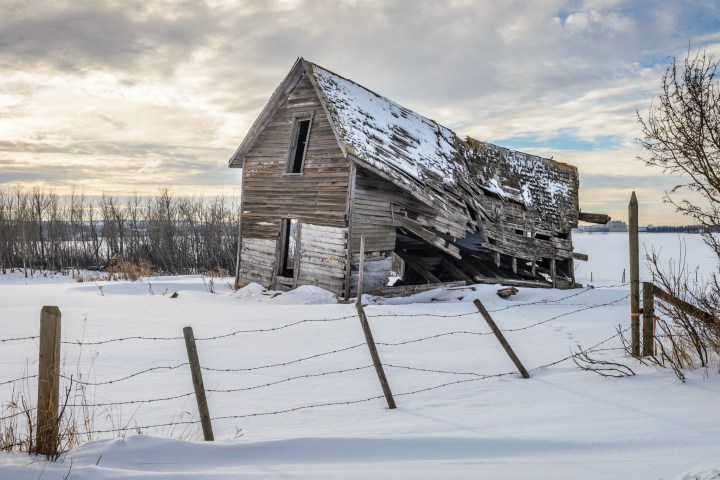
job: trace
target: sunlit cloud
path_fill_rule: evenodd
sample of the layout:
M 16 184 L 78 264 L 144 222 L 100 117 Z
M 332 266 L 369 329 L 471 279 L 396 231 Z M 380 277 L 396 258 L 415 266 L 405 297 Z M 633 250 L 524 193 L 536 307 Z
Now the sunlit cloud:
M 676 181 L 644 166 L 637 138 L 641 135 L 635 112 L 645 113 L 659 89 L 661 76 L 671 56 L 681 58 L 689 48 L 720 52 L 720 8 L 714 1 L 639 1 L 621 0 L 477 1 L 281 0 L 258 2 L 247 0 L 169 1 L 58 1 L 41 4 L 19 0 L 0 4 L 0 187 L 21 184 L 68 190 L 72 185 L 88 193 L 152 193 L 165 186 L 194 194 L 214 194 L 239 190 L 240 173 L 227 167 L 228 159 L 296 58 L 301 55 L 468 136 L 575 164 L 581 172 L 581 208 L 624 218 L 627 198 L 633 189 L 640 191 L 654 223 L 684 223 L 662 199 L 666 187 Z

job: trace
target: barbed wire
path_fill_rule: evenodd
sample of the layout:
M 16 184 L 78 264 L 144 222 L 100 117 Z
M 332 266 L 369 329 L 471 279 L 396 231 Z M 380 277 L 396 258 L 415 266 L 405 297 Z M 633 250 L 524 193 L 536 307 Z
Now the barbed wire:
M 452 381 L 404 392 L 394 394 L 395 397 L 408 396 L 439 389 L 445 387 L 518 374 L 518 370 L 493 374 L 482 374 L 475 372 L 457 372 L 429 369 L 391 364 L 385 364 L 386 367 L 426 372 L 459 375 L 469 375 L 474 377 Z M 317 403 L 269 411 L 211 417 L 211 421 L 232 420 L 255 417 L 277 415 L 309 409 L 364 403 L 384 398 L 383 394 L 359 399 Z M 199 424 L 201 420 L 179 420 L 170 422 L 109 429 L 98 429 L 80 432 L 84 435 L 125 432 L 135 430 L 139 431 L 157 428 Z M 263 387 L 296 379 L 307 378 L 370 368 L 372 365 L 315 374 L 303 375 L 251 387 L 224 390 L 218 389 L 208 389 L 207 392 L 220 393 L 239 391 Z M 597 347 L 606 343 L 630 329 L 626 328 L 584 350 L 586 352 L 617 350 L 617 348 L 597 349 Z M 528 371 L 535 371 L 556 365 L 572 358 L 574 353 L 558 360 L 532 368 Z M 140 402 L 115 402 L 119 404 Z M 181 396 L 188 396 L 193 394 L 189 393 Z M 85 407 L 94 405 L 80 405 Z
M 386 364 L 382 364 L 387 367 L 401 369 L 424 372 L 429 373 L 436 373 L 456 375 L 469 375 L 479 377 L 488 378 L 496 376 L 502 376 L 514 373 L 518 373 L 516 372 L 505 373 L 499 374 L 482 374 L 474 372 L 457 372 L 444 370 L 426 369 L 428 368 L 414 367 L 391 364 Z
M 488 313 L 494 313 L 504 311 L 515 308 L 537 305 L 546 305 L 558 304 L 566 300 L 592 291 L 596 289 L 607 288 L 616 288 L 620 286 L 626 286 L 630 283 L 619 284 L 597 287 L 587 287 L 582 290 L 560 298 L 554 299 L 544 299 L 533 301 L 515 301 L 510 304 L 500 308 L 488 309 Z M 366 317 L 371 318 L 393 317 L 391 318 L 415 318 L 421 316 L 437 318 L 456 318 L 479 314 L 474 307 L 473 310 L 469 312 L 454 314 L 427 314 L 423 313 L 415 314 L 395 314 L 391 313 L 375 314 L 368 313 Z M 386 306 L 384 305 L 371 305 L 371 307 Z
M 204 370 L 216 372 L 238 372 L 259 370 L 290 365 L 362 347 L 366 343 L 359 343 L 351 346 L 320 353 L 288 361 L 250 367 L 226 368 L 200 367 Z M 568 312 L 563 313 L 535 323 L 521 327 L 500 329 L 504 332 L 514 332 L 526 330 L 549 322 L 556 319 L 583 311 L 615 304 L 629 297 L 628 295 L 606 303 L 587 306 Z M 377 342 L 377 345 L 389 347 L 411 344 L 454 335 L 474 335 L 479 336 L 490 335 L 491 332 L 457 331 L 452 331 L 399 342 Z M 173 366 L 161 366 L 148 368 L 117 379 L 98 382 L 92 382 L 74 379 L 71 380 L 81 385 L 90 386 L 96 386 L 117 383 L 155 370 L 172 370 L 188 365 L 187 361 Z M 212 337 L 206 337 L 205 341 L 235 335 L 240 332 L 274 331 L 296 325 L 310 322 L 337 321 L 357 317 L 353 315 L 326 319 L 307 319 L 277 327 L 266 329 L 240 330 L 231 333 Z M 37 375 L 30 375 L 11 380 L 0 382 L 0 386 L 37 377 Z M 119 340 L 118 338 L 99 342 L 66 342 L 69 343 L 83 345 L 95 345 Z M 149 339 L 158 338 L 167 339 L 171 338 L 180 339 L 185 337 L 123 337 L 127 339 L 136 338 Z M 444 318 L 449 317 L 444 315 L 430 315 Z M 459 314 L 463 316 L 478 313 L 472 312 L 467 314 Z M 66 380 L 70 380 L 68 376 L 60 376 Z M 561 301 L 571 296 L 565 296 Z
M 263 365 L 252 367 L 228 368 L 224 369 L 208 367 L 201 367 L 202 370 L 217 372 L 232 372 L 251 371 L 289 365 L 294 364 L 313 359 L 358 348 L 367 345 L 366 343 L 360 343 L 355 345 L 308 356 L 289 361 Z
M 37 378 L 38 375 L 29 375 L 21 377 L 10 380 L 0 382 L 0 386 L 13 383 L 22 381 L 34 378 Z
M 12 419 L 13 418 L 20 416 L 24 416 L 28 414 L 29 412 L 37 410 L 36 409 L 36 407 L 30 407 L 26 408 L 23 408 L 22 410 L 12 414 L 7 415 L 0 417 L 0 422 Z
M 364 366 L 311 374 L 300 375 L 279 380 L 252 386 L 227 389 L 205 389 L 205 393 L 230 393 L 258 389 L 301 379 L 326 376 L 371 368 L 373 365 Z M 133 400 L 114 402 L 84 402 L 79 404 L 69 403 L 65 405 L 68 407 L 86 407 L 90 408 L 97 407 L 118 406 L 122 405 L 160 402 L 174 400 L 187 397 L 194 395 L 194 392 L 165 397 L 140 400 Z
M 501 329 L 502 332 L 515 332 L 529 329 L 549 322 L 553 320 L 578 313 L 584 311 L 611 305 L 618 303 L 628 298 L 629 298 L 630 294 L 629 294 L 621 298 L 605 303 L 601 304 L 597 304 L 588 306 L 568 312 L 563 313 L 552 317 L 523 327 L 519 327 L 506 329 Z
M 384 394 L 356 400 L 340 401 L 306 405 L 279 410 L 263 412 L 258 412 L 246 414 L 218 416 L 211 418 L 211 421 L 246 418 L 264 416 L 275 415 L 303 410 L 330 406 L 349 405 L 367 402 L 379 399 L 384 398 Z M 137 426 L 122 428 L 98 430 L 92 430 L 81 433 L 85 435 L 103 433 L 118 433 L 130 430 L 139 430 L 165 427 L 181 425 L 191 425 L 200 423 L 200 420 L 186 420 L 141 426 Z
M 116 406 L 134 404 L 154 403 L 159 402 L 174 400 L 191 396 L 195 394 L 194 392 L 187 393 L 171 396 L 159 398 L 138 400 L 133 400 L 114 402 L 105 402 L 93 403 L 85 402 L 78 404 L 69 403 L 65 405 L 68 407 L 77 407 L 88 408 L 101 407 Z
M 369 365 L 344 369 L 314 374 L 310 374 L 300 375 L 262 384 L 246 387 L 241 387 L 230 389 L 206 389 L 206 392 L 213 393 L 228 393 L 251 390 L 268 387 L 300 379 L 304 379 L 317 377 L 321 377 L 330 375 L 362 370 L 374 367 L 374 365 Z
M 389 346 L 398 346 L 415 343 L 447 336 L 458 335 L 473 335 L 478 336 L 491 335 L 493 332 L 484 332 L 462 331 L 452 331 L 450 332 L 446 332 L 434 335 L 427 336 L 405 341 L 395 342 L 376 342 L 375 341 L 376 345 Z
M 459 379 L 395 394 L 396 397 L 413 395 L 455 385 L 518 374 L 517 371 L 488 374 L 473 372 L 460 372 L 392 364 L 384 364 L 389 368 L 428 373 L 473 377 Z M 362 403 L 382 399 L 383 394 L 360 399 L 317 403 L 269 411 L 213 417 L 213 421 L 275 415 L 309 409 Z M 206 389 L 207 393 L 221 394 L 260 389 L 297 380 L 342 374 L 372 368 L 373 364 L 356 367 L 294 376 L 247 387 Z M 201 367 L 204 371 L 219 372 L 239 372 L 259 370 L 290 365 L 367 346 L 366 342 L 282 362 L 243 368 L 223 368 Z M 302 324 L 357 319 L 356 314 L 326 319 L 305 319 L 274 327 L 236 330 L 225 334 L 196 338 L 196 341 L 208 341 L 226 338 L 245 333 L 255 333 L 274 332 Z M 192 396 L 194 391 L 166 397 L 115 402 L 79 403 L 69 403 L 64 406 L 75 408 L 89 408 L 151 403 L 175 400 Z M 96 386 L 112 384 L 130 379 L 152 371 L 177 369 L 189 364 L 184 362 L 177 365 L 152 367 L 115 379 L 104 381 L 84 381 L 61 375 L 64 380 L 85 386 Z M 490 335 L 491 332 L 457 330 L 396 342 L 377 342 L 377 345 L 389 347 L 411 344 L 454 335 L 472 335 L 477 336 Z M 525 326 L 501 330 L 507 332 L 524 331 L 560 318 L 584 311 L 616 304 L 628 298 L 628 295 L 608 302 L 586 306 Z M 171 422 L 121 428 L 90 430 L 81 434 L 92 434 L 115 433 L 173 426 L 198 424 L 199 420 L 179 420 Z M 184 340 L 183 336 L 163 337 L 129 336 L 92 342 L 66 341 L 61 343 L 77 345 L 96 345 L 133 340 L 158 341 L 173 341 Z M 545 299 L 533 302 L 518 302 L 490 312 L 499 312 L 514 308 L 542 304 L 553 305 L 583 294 L 593 289 L 589 288 L 554 300 Z M 368 315 L 369 318 L 422 317 L 441 318 L 455 318 L 479 314 L 474 308 L 472 312 L 453 314 L 394 314 Z M 592 352 L 624 350 L 621 348 L 596 348 L 629 330 L 625 329 L 583 351 Z M 571 359 L 574 353 L 552 362 L 531 368 L 531 372 L 557 365 Z M 1 386 L 38 377 L 37 375 L 29 375 L 0 383 Z M 36 340 L 38 336 L 0 339 L 0 343 L 13 341 Z M 0 418 L 2 422 L 28 413 L 28 409 Z M 616 286 L 594 287 L 596 288 L 611 288 Z
M 319 323 L 339 321 L 358 318 L 356 314 L 323 319 L 305 319 L 274 327 L 246 329 L 239 329 L 228 333 L 205 337 L 196 337 L 195 341 L 210 341 L 235 336 L 241 334 L 273 332 L 308 323 Z M 93 341 L 69 340 L 60 341 L 64 345 L 97 346 L 112 343 L 137 340 L 142 341 L 175 341 L 184 340 L 184 336 L 144 336 L 136 335 Z M 514 302 L 501 308 L 489 309 L 489 313 L 500 312 L 510 309 L 528 306 L 546 304 L 555 304 L 599 288 L 613 288 L 630 284 L 628 283 L 621 284 L 586 288 L 567 296 L 556 299 L 545 299 L 529 302 Z M 368 318 L 415 318 L 419 316 L 438 318 L 456 318 L 474 315 L 478 312 L 474 308 L 472 312 L 453 314 L 399 314 L 395 313 L 367 314 Z M 40 336 L 25 336 L 0 339 L 0 343 L 29 340 L 38 340 Z
M 79 380 L 61 374 L 60 378 L 80 385 L 89 386 L 95 386 L 111 384 L 123 381 L 152 371 L 161 370 L 173 370 L 188 365 L 189 365 L 188 361 L 174 366 L 160 366 L 148 368 L 120 378 L 101 382 L 91 382 Z
M 38 340 L 40 336 L 27 336 L 23 337 L 14 337 L 2 339 L 0 339 L 0 343 L 13 342 L 17 341 L 32 340 Z
M 586 353 L 592 353 L 596 352 L 597 347 L 606 343 L 628 331 L 631 328 L 629 327 L 623 330 L 618 332 L 611 336 L 597 343 L 586 349 L 582 349 L 580 350 Z M 532 368 L 528 370 L 530 372 L 541 369 L 556 365 L 564 362 L 574 357 L 576 355 L 572 352 L 571 354 L 556 361 L 543 365 Z
M 616 288 L 621 287 L 628 286 L 632 283 L 630 282 L 624 282 L 624 283 L 609 285 L 593 286 L 595 285 L 589 286 L 589 288 L 594 289 L 601 289 Z
M 280 330 L 307 323 L 315 323 L 332 322 L 344 320 L 352 318 L 357 318 L 357 314 L 325 319 L 306 319 L 275 327 L 248 329 L 242 329 L 227 333 L 208 337 L 196 337 L 194 341 L 207 341 L 220 339 L 230 337 L 244 333 L 261 333 L 274 332 Z M 61 343 L 67 345 L 94 346 L 134 340 L 151 341 L 173 341 L 184 340 L 184 336 L 128 336 L 124 337 L 119 337 L 105 340 L 91 341 L 82 341 L 78 340 L 68 341 L 62 341 Z
M 306 323 L 332 322 L 350 319 L 352 318 L 357 319 L 357 314 L 327 319 L 307 319 L 294 322 L 280 326 L 261 329 L 243 329 L 228 333 L 209 337 L 201 337 L 194 339 L 197 341 L 206 341 L 219 339 L 229 337 L 243 333 L 261 333 L 272 332 L 288 328 L 294 326 Z

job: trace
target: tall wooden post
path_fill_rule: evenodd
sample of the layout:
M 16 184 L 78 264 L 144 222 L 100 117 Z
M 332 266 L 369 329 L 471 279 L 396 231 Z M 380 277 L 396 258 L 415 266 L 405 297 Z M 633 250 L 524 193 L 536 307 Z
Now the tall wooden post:
M 640 334 L 639 330 L 640 302 L 639 279 L 639 250 L 638 227 L 638 203 L 634 190 L 629 204 L 629 244 L 630 266 L 630 296 L 631 310 L 630 314 L 631 318 L 631 345 L 632 355 L 636 357 L 640 356 Z
M 240 273 L 241 251 L 242 225 L 242 210 L 238 217 L 238 242 L 236 255 L 235 276 L 234 285 L 234 289 L 238 289 L 240 282 Z
M 489 313 L 479 299 L 475 299 L 473 303 L 481 314 L 510 358 L 518 369 L 524 379 L 529 378 L 529 374 L 517 356 L 492 318 Z
M 395 409 L 396 405 L 378 353 L 367 317 L 362 304 L 363 279 L 364 259 L 364 236 L 361 235 L 359 265 L 358 294 L 356 303 L 356 307 L 364 334 L 378 378 L 386 400 L 389 409 Z
M 643 282 L 643 317 L 642 340 L 643 344 L 642 353 L 643 356 L 650 356 L 654 354 L 654 285 L 650 282 Z
M 364 235 L 361 234 L 360 243 L 359 269 L 358 283 L 357 288 L 357 303 L 361 305 L 361 299 L 363 291 L 364 279 L 364 258 L 365 242 Z
M 39 356 L 37 414 L 36 453 L 52 457 L 57 453 L 58 441 L 59 381 L 61 326 L 61 314 L 58 306 L 45 306 L 41 308 L 40 323 L 40 333 Z
M 204 438 L 205 441 L 213 441 L 214 439 L 204 386 L 201 370 L 194 337 L 193 331 L 191 327 L 186 327 L 182 330 L 184 334 L 194 389 L 200 417 Z

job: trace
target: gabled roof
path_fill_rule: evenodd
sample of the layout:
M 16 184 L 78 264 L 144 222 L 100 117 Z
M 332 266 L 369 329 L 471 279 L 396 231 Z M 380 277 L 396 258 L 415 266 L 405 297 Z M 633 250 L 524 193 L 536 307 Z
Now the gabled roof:
M 468 192 L 489 193 L 536 209 L 543 218 L 563 230 L 558 222 L 568 223 L 558 217 L 558 210 L 570 211 L 570 223 L 576 222 L 578 177 L 576 168 L 565 164 L 470 139 L 462 140 L 451 130 L 388 99 L 354 82 L 312 63 L 299 58 L 270 100 L 231 159 L 230 166 L 239 166 L 278 108 L 306 72 L 327 114 L 339 145 L 345 156 L 358 164 L 375 172 L 413 194 L 427 205 L 454 211 Z M 449 201 L 448 197 L 455 197 L 455 201 Z

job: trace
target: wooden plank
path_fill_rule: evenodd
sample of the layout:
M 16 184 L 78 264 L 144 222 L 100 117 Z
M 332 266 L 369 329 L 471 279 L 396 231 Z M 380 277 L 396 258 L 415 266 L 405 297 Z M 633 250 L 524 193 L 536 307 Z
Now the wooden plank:
M 589 259 L 588 255 L 576 252 L 573 252 L 572 257 L 573 259 L 583 261 L 588 261 Z
M 717 319 L 711 314 L 699 308 L 672 295 L 656 285 L 655 284 L 653 291 L 655 296 L 684 312 L 700 320 L 710 326 L 716 326 L 718 323 Z
M 655 315 L 654 302 L 654 287 L 653 283 L 647 282 L 643 282 L 643 317 L 642 338 L 643 342 L 642 351 L 642 356 L 650 356 L 654 355 L 654 319 Z
M 45 306 L 41 308 L 38 372 L 37 407 L 37 421 L 34 453 L 47 456 L 49 458 L 54 457 L 58 452 L 59 388 L 60 366 L 61 330 L 61 314 L 58 306 Z
M 590 223 L 601 224 L 607 224 L 611 219 L 608 215 L 604 214 L 587 213 L 580 211 L 578 218 L 578 220 Z
M 460 280 L 464 280 L 468 284 L 474 283 L 473 279 L 471 278 L 464 272 L 447 259 L 441 258 L 441 263 L 447 270 Z
M 386 296 L 404 296 L 439 288 L 440 289 L 452 288 L 465 286 L 465 282 L 461 281 L 454 281 L 452 282 L 444 282 L 431 284 L 411 285 L 406 285 L 394 287 L 386 287 L 374 289 L 371 293 Z
M 502 333 L 493 320 L 489 313 L 479 299 L 475 299 L 473 302 L 474 304 L 488 324 L 498 340 L 506 352 L 520 372 L 523 378 L 527 379 L 529 378 L 529 374 L 507 341 Z
M 429 283 L 441 283 L 439 279 L 420 265 L 418 257 L 417 257 L 399 249 L 395 252 L 406 262 L 406 267 L 410 267 L 412 269 L 422 277 Z
M 426 230 L 416 222 L 406 217 L 395 215 L 396 224 L 405 228 L 417 235 L 442 251 L 455 258 L 461 260 L 459 249 L 455 246 L 450 244 L 445 240 L 431 232 Z
M 360 295 L 358 295 L 358 300 L 356 303 L 356 309 L 357 309 L 361 324 L 374 366 L 389 409 L 395 409 L 396 405 L 386 377 L 383 368 L 372 334 L 367 317 L 360 299 Z
M 297 85 L 305 73 L 305 68 L 299 60 L 293 67 L 276 91 L 275 91 L 257 119 L 256 119 L 245 138 L 231 158 L 229 166 L 242 167 L 242 162 L 245 155 L 252 147 L 271 120 L 275 111 L 287 98 Z
M 205 441 L 213 441 L 214 439 L 209 411 L 202 376 L 202 372 L 197 351 L 194 335 L 191 327 L 185 327 L 183 331 L 194 390 L 204 438 Z
M 629 204 L 629 244 L 630 266 L 630 299 L 631 349 L 632 355 L 636 357 L 640 357 L 640 323 L 639 318 L 640 312 L 639 267 L 639 251 L 638 228 L 638 200 L 633 190 Z

